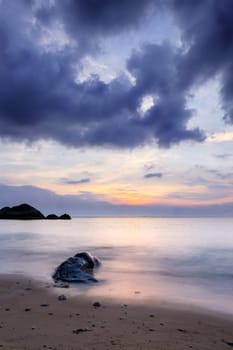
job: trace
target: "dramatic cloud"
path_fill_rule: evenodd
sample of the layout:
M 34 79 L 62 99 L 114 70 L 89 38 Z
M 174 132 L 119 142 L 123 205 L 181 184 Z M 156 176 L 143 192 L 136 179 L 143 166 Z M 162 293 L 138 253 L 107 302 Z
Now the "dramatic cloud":
M 186 51 L 180 64 L 181 84 L 184 88 L 196 83 L 201 83 L 214 76 L 218 75 L 222 82 L 222 90 L 221 90 L 223 106 L 225 110 L 225 115 L 224 117 L 227 122 L 233 123 L 233 65 L 232 61 L 233 51 L 233 2 L 230 0 L 217 1 L 219 0 L 204 1 L 200 0 L 183 1 L 179 0 L 171 0 L 170 3 L 172 11 L 183 34 L 182 38 L 185 44 Z
M 97 39 L 101 39 L 108 36 L 118 34 L 127 30 L 136 28 L 140 25 L 147 14 L 156 7 L 160 7 L 160 1 L 148 0 L 135 2 L 134 0 L 110 0 L 106 1 L 86 0 L 73 0 L 63 1 L 55 0 L 49 7 L 46 2 L 37 8 L 36 15 L 37 19 L 48 25 L 59 19 L 64 25 L 69 34 L 77 41 L 79 46 L 83 49 L 89 49 L 98 47 Z
M 149 127 L 152 131 L 160 146 L 166 147 L 185 139 L 200 141 L 204 140 L 204 136 L 199 129 L 188 130 L 186 126 L 188 121 L 191 117 L 192 111 L 186 108 L 186 101 L 184 93 L 179 87 L 179 73 L 177 67 L 178 63 L 181 59 L 179 51 L 174 49 L 169 44 L 159 45 L 145 45 L 142 51 L 134 52 L 128 63 L 128 69 L 132 75 L 136 78 L 136 85 L 133 90 L 135 95 L 139 98 L 148 94 L 154 96 L 155 101 L 154 105 L 146 113 L 140 122 L 145 128 Z
M 0 3 L 0 80 L 0 136 L 18 140 L 54 139 L 68 146 L 78 147 L 88 145 L 94 146 L 129 147 L 139 146 L 154 140 L 162 147 L 167 147 L 185 140 L 204 141 L 204 133 L 197 128 L 189 129 L 189 122 L 194 112 L 187 107 L 187 97 L 192 87 L 218 74 L 222 82 L 222 102 L 225 112 L 224 119 L 233 124 L 233 66 L 232 62 L 233 46 L 233 4 L 231 0 L 214 1 L 148 0 L 144 1 L 122 0 L 97 1 L 91 0 L 43 1 L 21 0 L 14 2 L 3 0 Z M 162 9 L 172 13 L 182 33 L 182 46 L 178 48 L 167 43 L 144 45 L 141 49 L 133 52 L 127 63 L 127 67 L 135 82 L 133 84 L 127 75 L 122 74 L 108 83 L 104 83 L 97 75 L 83 82 L 77 82 L 77 73 L 82 67 L 81 59 L 87 54 L 98 54 L 101 50 L 101 44 L 106 37 L 124 33 L 130 29 L 137 31 L 152 9 L 156 13 Z M 142 100 L 147 95 L 153 96 L 154 104 L 142 116 L 139 111 Z M 45 38 L 48 31 L 51 35 L 50 41 Z
M 149 178 L 160 178 L 164 175 L 161 173 L 147 173 L 149 174 L 145 174 L 144 177 L 144 178 L 148 179 Z

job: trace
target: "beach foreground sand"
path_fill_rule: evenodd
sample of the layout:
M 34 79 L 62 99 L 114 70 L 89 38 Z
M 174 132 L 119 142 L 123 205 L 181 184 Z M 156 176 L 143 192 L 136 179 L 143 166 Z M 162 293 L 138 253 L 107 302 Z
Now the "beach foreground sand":
M 74 350 L 88 349 L 93 350 L 116 349 L 180 349 L 197 349 L 201 350 L 208 349 L 216 349 L 221 350 L 233 348 L 233 318 L 222 315 L 215 315 L 211 313 L 191 310 L 179 310 L 175 308 L 161 307 L 156 303 L 144 305 L 126 304 L 114 302 L 104 299 L 96 300 L 82 296 L 69 297 L 65 300 L 58 300 L 58 294 L 68 295 L 67 290 L 56 288 L 55 294 L 53 284 L 35 282 L 27 278 L 7 276 L 1 276 L 0 289 L 0 349 L 58 349 Z M 93 305 L 96 301 L 100 302 L 100 306 Z

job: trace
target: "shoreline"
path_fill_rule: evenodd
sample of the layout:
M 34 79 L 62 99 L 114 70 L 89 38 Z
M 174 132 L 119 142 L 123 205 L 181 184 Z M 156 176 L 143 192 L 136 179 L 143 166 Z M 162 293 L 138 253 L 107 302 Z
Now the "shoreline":
M 126 304 L 106 298 L 96 298 L 92 296 L 78 295 L 70 295 L 69 289 L 53 287 L 53 283 L 35 281 L 31 278 L 15 275 L 1 275 L 0 290 L 0 348 L 9 350 L 30 349 L 34 350 L 43 349 L 61 350 L 90 349 L 96 350 L 113 349 L 190 349 L 231 349 L 229 343 L 233 342 L 233 317 L 229 317 L 223 313 L 213 312 L 196 308 L 169 303 L 160 305 L 158 301 L 143 304 L 141 300 L 138 305 L 130 302 Z M 67 300 L 58 300 L 58 295 L 65 295 Z M 94 302 L 99 302 L 100 306 L 93 306 Z

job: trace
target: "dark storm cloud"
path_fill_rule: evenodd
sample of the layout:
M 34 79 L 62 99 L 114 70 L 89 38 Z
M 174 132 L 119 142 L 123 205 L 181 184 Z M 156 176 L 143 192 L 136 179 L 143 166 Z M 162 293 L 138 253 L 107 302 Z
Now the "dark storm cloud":
M 120 77 L 108 85 L 102 82 L 96 76 L 84 83 L 75 83 L 75 73 L 74 66 L 76 62 L 71 48 L 67 47 L 63 50 L 53 51 L 45 50 L 32 41 L 39 35 L 37 28 L 29 26 L 29 17 L 27 22 L 23 16 L 26 12 L 24 6 L 18 7 L 22 14 L 17 20 L 15 31 L 13 25 L 16 7 L 8 8 L 6 2 L 2 2 L 1 6 L 8 12 L 7 24 L 3 17 L 0 23 L 1 50 L 0 63 L 0 76 L 1 80 L 0 91 L 0 135 L 19 140 L 54 139 L 66 145 L 77 146 L 88 144 L 93 145 L 104 144 L 129 146 L 141 140 L 144 131 L 139 131 L 140 135 L 131 133 L 129 120 L 132 101 L 127 102 L 127 95 L 130 88 L 129 81 Z M 30 32 L 33 28 L 36 34 Z M 28 29 L 28 35 L 24 34 Z M 0 17 L 4 16 L 2 11 Z
M 154 9 L 156 4 L 156 8 L 161 7 L 160 0 L 147 0 L 134 2 L 134 0 L 105 0 L 101 1 L 91 0 L 68 0 L 64 1 L 56 0 L 48 6 L 48 2 L 41 2 L 41 6 L 37 7 L 35 12 L 38 19 L 45 23 L 49 23 L 58 17 L 61 18 L 67 28 L 76 38 L 80 38 L 80 34 L 83 35 L 90 40 L 89 35 L 100 36 L 104 36 L 116 34 L 127 29 L 135 28 L 143 21 L 144 15 L 148 15 L 150 11 Z M 32 1 L 32 4 L 37 2 Z
M 90 0 L 68 0 L 64 1 L 56 0 L 48 6 L 48 2 L 42 1 L 38 7 L 38 2 L 32 0 L 31 3 L 37 4 L 34 11 L 37 20 L 49 27 L 59 19 L 61 21 L 70 37 L 71 37 L 78 43 L 78 49 L 86 53 L 86 52 L 91 51 L 92 53 L 101 50 L 101 39 L 124 32 L 138 28 L 145 18 L 147 16 L 156 9 L 161 7 L 160 0 L 145 0 L 136 2 L 133 0 L 106 0 L 102 1 Z
M 221 93 L 222 97 L 222 103 L 225 110 L 225 120 L 230 123 L 233 123 L 233 107 L 232 103 L 233 97 L 233 64 L 232 60 L 233 54 L 233 2 L 230 0 L 192 0 L 188 1 L 174 0 L 169 1 L 178 24 L 182 31 L 182 37 L 186 47 L 187 51 L 183 56 L 180 65 L 180 75 L 181 73 L 180 84 L 184 89 L 196 83 L 204 82 L 208 79 L 218 75 L 221 79 L 222 87 Z
M 0 130 L 0 136 L 20 140 L 53 139 L 66 145 L 77 147 L 87 145 L 126 147 L 135 147 L 155 139 L 161 147 L 167 147 L 184 140 L 203 141 L 204 135 L 198 128 L 189 129 L 187 125 L 193 113 L 186 105 L 186 97 L 192 86 L 218 74 L 222 80 L 222 101 L 227 122 L 233 123 L 233 77 L 232 66 L 233 4 L 231 0 L 195 1 L 168 0 L 164 2 L 157 0 L 136 1 L 130 0 L 120 0 L 97 1 L 93 0 L 41 1 L 24 1 L 10 2 L 3 0 L 0 4 Z M 150 10 L 158 11 L 161 6 L 173 13 L 182 32 L 185 50 L 175 48 L 168 44 L 154 45 L 144 45 L 140 51 L 134 51 L 128 61 L 127 68 L 136 80 L 133 86 L 127 77 L 122 75 L 108 83 L 104 83 L 97 77 L 92 77 L 83 83 L 75 81 L 77 73 L 81 66 L 80 59 L 88 53 L 92 54 L 94 49 L 101 48 L 101 40 L 110 35 L 116 35 L 130 29 L 138 28 Z M 70 41 L 63 47 L 46 47 L 41 44 L 41 39 L 47 29 L 53 30 L 53 25 L 58 22 L 63 25 L 67 34 L 77 45 Z M 144 95 L 153 95 L 156 103 L 142 117 L 139 112 L 140 105 Z
M 155 105 L 149 109 L 142 120 L 141 124 L 151 129 L 160 146 L 167 147 L 182 140 L 190 140 L 201 141 L 205 138 L 200 130 L 196 128 L 191 130 L 186 128 L 187 123 L 192 115 L 192 111 L 186 107 L 186 100 L 183 91 L 179 89 L 179 73 L 177 66 L 181 58 L 179 51 L 174 49 L 168 44 L 158 45 L 145 45 L 142 51 L 134 52 L 128 62 L 128 69 L 132 75 L 136 78 L 136 85 L 134 89 L 136 96 L 141 96 L 149 94 L 155 97 Z
M 151 178 L 160 178 L 164 175 L 161 173 L 148 173 L 144 175 L 145 180 L 146 179 Z
M 77 180 L 73 180 L 65 178 L 64 180 L 63 178 L 61 182 L 64 184 L 71 185 L 75 185 L 89 183 L 91 182 L 90 178 L 84 178 Z

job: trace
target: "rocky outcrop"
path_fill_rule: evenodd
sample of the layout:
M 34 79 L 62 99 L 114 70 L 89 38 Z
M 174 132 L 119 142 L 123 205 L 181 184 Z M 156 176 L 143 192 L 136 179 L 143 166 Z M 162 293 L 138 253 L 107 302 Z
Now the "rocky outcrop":
M 55 214 L 51 214 L 46 217 L 37 209 L 28 204 L 19 204 L 21 205 L 10 207 L 3 207 L 0 211 L 0 219 L 13 220 L 38 220 L 45 219 L 54 220 L 59 219 L 66 220 L 70 220 L 71 218 L 68 214 L 64 214 L 59 217 Z
M 71 216 L 70 215 L 65 213 L 66 214 L 64 214 L 60 216 L 58 216 L 54 214 L 49 214 L 46 218 L 46 219 L 51 220 L 59 220 L 57 219 L 64 220 L 71 220 Z
M 49 214 L 46 218 L 46 219 L 51 220 L 57 220 L 59 217 L 57 215 L 53 214 Z
M 72 217 L 68 214 L 66 213 L 62 215 L 58 218 L 60 219 L 65 220 L 70 220 L 71 218 Z
M 60 281 L 67 282 L 80 282 L 84 283 L 93 282 L 98 282 L 94 275 L 94 269 L 100 265 L 100 261 L 95 257 L 93 257 L 90 253 L 86 252 L 81 252 L 72 257 L 69 258 L 60 264 L 55 271 L 52 277 L 56 282 Z
M 10 207 L 5 207 L 0 210 L 0 219 L 7 219 L 26 220 L 32 220 L 45 219 L 44 215 L 38 210 L 31 206 L 27 204 L 21 204 L 21 205 Z

